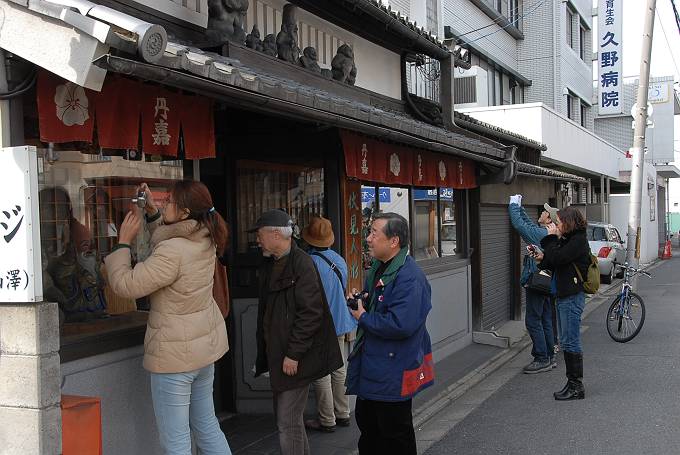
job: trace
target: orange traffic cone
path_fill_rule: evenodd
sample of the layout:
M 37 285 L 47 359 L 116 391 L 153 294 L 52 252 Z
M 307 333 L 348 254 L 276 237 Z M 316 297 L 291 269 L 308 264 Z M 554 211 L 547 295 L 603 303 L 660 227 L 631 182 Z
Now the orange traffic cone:
M 671 248 L 671 244 L 670 240 L 667 240 L 664 247 L 663 254 L 661 259 L 669 259 L 672 257 Z

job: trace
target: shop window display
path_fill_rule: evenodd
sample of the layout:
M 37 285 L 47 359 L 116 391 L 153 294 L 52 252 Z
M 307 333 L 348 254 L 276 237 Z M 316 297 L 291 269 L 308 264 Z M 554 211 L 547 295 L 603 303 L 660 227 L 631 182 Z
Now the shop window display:
M 237 204 L 239 216 L 237 222 L 237 253 L 246 253 L 257 248 L 256 238 L 255 234 L 246 232 L 263 212 L 272 209 L 283 209 L 290 215 L 296 227 L 296 235 L 307 224 L 312 216 L 324 216 L 324 174 L 322 164 L 310 163 L 310 165 L 297 165 L 238 160 Z
M 439 212 L 441 220 L 441 231 L 440 235 L 441 241 L 441 257 L 452 256 L 458 254 L 457 239 L 457 226 L 456 211 L 454 195 L 454 190 L 450 188 L 440 188 Z
M 62 345 L 68 345 L 71 340 L 80 339 L 83 335 L 98 334 L 144 325 L 146 320 L 147 299 L 132 300 L 119 297 L 107 286 L 103 260 L 117 242 L 118 230 L 128 210 L 142 210 L 133 203 L 137 186 L 146 181 L 158 199 L 155 203 L 160 207 L 173 182 L 183 178 L 182 161 L 131 161 L 119 156 L 103 156 L 86 154 L 62 146 L 56 149 L 40 149 L 38 161 L 40 221 L 44 296 L 46 300 L 57 302 L 59 306 Z M 131 249 L 134 263 L 144 260 L 150 253 L 150 234 L 145 228 Z
M 415 260 L 426 259 L 430 259 L 439 257 L 439 234 L 437 224 L 437 216 L 438 212 L 437 199 L 437 188 L 429 189 L 413 189 L 413 195 L 414 209 L 413 240 L 412 242 Z M 446 195 L 445 189 L 441 188 L 442 198 Z
M 366 240 L 370 232 L 370 229 L 373 217 L 378 211 L 378 206 L 376 198 L 376 187 L 362 185 L 361 189 L 362 195 L 362 223 L 361 234 L 362 256 L 362 266 L 365 271 L 370 268 L 372 259 L 368 250 L 368 246 Z

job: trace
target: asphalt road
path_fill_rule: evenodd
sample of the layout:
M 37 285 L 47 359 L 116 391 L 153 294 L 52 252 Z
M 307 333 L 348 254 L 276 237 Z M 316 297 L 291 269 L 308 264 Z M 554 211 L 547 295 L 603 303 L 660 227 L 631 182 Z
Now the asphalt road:
M 425 453 L 429 455 L 447 454 L 570 454 L 680 454 L 680 257 L 663 262 L 652 270 L 653 280 L 640 278 L 638 293 L 643 296 L 647 307 L 646 321 L 640 334 L 630 342 L 622 345 L 610 339 L 605 328 L 605 315 L 609 303 L 603 303 L 593 310 L 583 322 L 584 372 L 586 399 L 569 402 L 555 402 L 551 392 L 561 389 L 565 381 L 563 360 L 553 372 L 530 375 L 521 374 L 521 368 L 531 360 L 528 349 L 518 356 L 424 425 L 419 431 L 433 435 L 433 443 Z

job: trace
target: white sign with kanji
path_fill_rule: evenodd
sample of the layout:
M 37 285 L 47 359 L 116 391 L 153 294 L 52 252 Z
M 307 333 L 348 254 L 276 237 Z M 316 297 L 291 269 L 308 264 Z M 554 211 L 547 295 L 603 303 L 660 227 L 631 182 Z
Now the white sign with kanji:
M 598 115 L 611 115 L 623 113 L 623 91 L 622 52 L 623 48 L 622 35 L 622 0 L 598 0 L 598 34 L 597 38 L 598 54 Z
M 35 147 L 31 146 L 0 148 L 0 304 L 10 302 L 33 302 L 42 301 L 42 273 L 40 245 L 37 156 Z

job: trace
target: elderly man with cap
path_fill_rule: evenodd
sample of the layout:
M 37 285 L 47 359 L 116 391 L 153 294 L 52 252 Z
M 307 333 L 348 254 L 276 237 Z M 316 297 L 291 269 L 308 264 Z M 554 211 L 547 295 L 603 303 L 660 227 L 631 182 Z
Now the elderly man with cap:
M 343 361 L 335 333 L 335 329 L 318 273 L 310 256 L 296 246 L 292 239 L 293 223 L 288 214 L 281 210 L 271 210 L 262 214 L 249 232 L 257 232 L 257 241 L 266 259 L 259 271 L 260 288 L 257 329 L 257 355 L 255 377 L 269 371 L 281 453 L 285 455 L 309 455 L 309 445 L 305 431 L 303 413 L 306 405 L 310 383 L 342 367 Z
M 343 258 L 330 248 L 334 242 L 334 235 L 330 221 L 321 217 L 312 217 L 308 226 L 304 228 L 301 235 L 303 240 L 310 246 L 308 252 L 312 258 L 318 270 L 333 320 L 337 337 L 337 341 L 344 358 L 344 351 L 346 334 L 356 329 L 357 323 L 347 309 L 346 299 L 347 277 L 347 265 Z M 349 400 L 345 392 L 346 362 L 337 370 L 313 383 L 315 389 L 317 401 L 318 419 L 304 421 L 308 429 L 329 433 L 334 431 L 336 424 L 345 427 L 350 425 L 350 411 Z
M 555 338 L 553 327 L 553 308 L 550 296 L 539 293 L 526 287 L 526 305 L 525 324 L 533 344 L 532 353 L 533 361 L 522 370 L 527 374 L 534 374 L 549 371 L 557 366 L 554 353 Z M 547 226 L 553 222 L 551 216 L 556 218 L 557 209 L 552 208 L 546 203 L 537 223 L 531 219 L 521 205 L 522 195 L 515 195 L 510 197 L 509 214 L 512 225 L 527 244 L 537 246 L 544 237 L 548 235 Z M 535 261 L 530 255 L 525 255 L 520 282 L 521 286 L 526 286 L 531 276 L 538 268 Z

